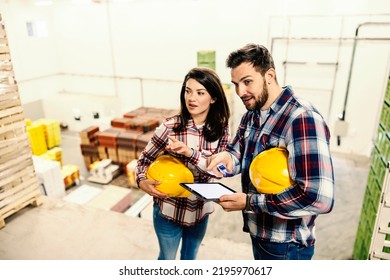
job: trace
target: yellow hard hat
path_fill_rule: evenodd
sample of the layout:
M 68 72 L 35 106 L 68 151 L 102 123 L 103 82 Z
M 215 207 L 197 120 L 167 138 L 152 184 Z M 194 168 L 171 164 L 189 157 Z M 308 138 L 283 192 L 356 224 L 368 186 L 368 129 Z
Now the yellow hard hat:
M 161 183 L 155 187 L 156 189 L 161 192 L 166 194 L 170 197 L 188 197 L 191 193 L 182 187 L 180 183 L 194 183 L 194 177 L 191 171 L 178 159 L 170 155 L 162 155 L 157 157 L 153 163 L 149 167 L 147 171 L 146 178 L 157 181 Z
M 276 194 L 282 191 L 294 183 L 291 179 L 289 175 L 288 164 L 288 153 L 286 149 L 278 147 L 276 147 L 264 151 L 257 155 L 252 162 L 249 168 L 249 173 L 250 179 L 252 183 L 255 187 L 259 193 L 270 194 Z

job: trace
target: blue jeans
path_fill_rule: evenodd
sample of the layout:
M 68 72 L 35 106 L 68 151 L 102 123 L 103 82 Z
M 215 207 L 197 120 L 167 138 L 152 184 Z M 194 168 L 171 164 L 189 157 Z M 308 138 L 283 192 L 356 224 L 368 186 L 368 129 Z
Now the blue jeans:
M 314 246 L 308 247 L 303 246 L 292 242 L 288 243 L 280 243 L 265 241 L 262 240 L 251 235 L 253 255 L 255 260 L 311 260 L 314 254 Z
M 183 226 L 164 217 L 160 213 L 159 205 L 155 204 L 153 206 L 153 218 L 154 228 L 158 239 L 160 250 L 158 260 L 175 260 L 180 241 L 182 242 L 180 253 L 180 260 L 195 260 L 200 246 L 206 232 L 208 221 L 208 216 L 198 223 L 192 226 Z

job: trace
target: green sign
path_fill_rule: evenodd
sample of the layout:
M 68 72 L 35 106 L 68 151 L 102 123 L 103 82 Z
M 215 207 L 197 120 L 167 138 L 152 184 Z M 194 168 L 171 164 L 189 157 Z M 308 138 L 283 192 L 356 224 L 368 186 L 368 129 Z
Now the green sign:
M 208 50 L 204 50 L 202 51 L 198 51 L 197 54 L 197 61 L 198 67 L 204 67 L 212 69 L 215 71 L 216 69 L 216 61 L 215 63 L 216 52 L 214 51 Z

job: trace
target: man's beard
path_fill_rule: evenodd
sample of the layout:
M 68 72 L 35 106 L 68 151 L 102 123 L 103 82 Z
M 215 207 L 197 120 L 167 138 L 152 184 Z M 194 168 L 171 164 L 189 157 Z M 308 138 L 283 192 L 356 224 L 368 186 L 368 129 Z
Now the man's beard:
M 264 80 L 263 89 L 263 90 L 259 98 L 260 99 L 256 99 L 255 102 L 254 106 L 248 107 L 246 107 L 247 110 L 254 111 L 259 110 L 264 106 L 267 101 L 269 96 L 268 91 L 268 89 L 265 81 Z

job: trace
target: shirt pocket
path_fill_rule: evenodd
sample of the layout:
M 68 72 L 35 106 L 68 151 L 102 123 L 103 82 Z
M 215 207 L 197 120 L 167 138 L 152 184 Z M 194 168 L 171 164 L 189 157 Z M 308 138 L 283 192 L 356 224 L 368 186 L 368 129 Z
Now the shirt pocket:
M 261 140 L 260 138 L 261 148 L 262 150 L 266 150 L 275 147 L 286 147 L 284 139 L 279 135 L 277 135 L 270 133 L 272 134 L 266 134 L 262 135 Z
M 245 141 L 247 141 L 251 134 L 252 129 L 251 127 L 247 127 L 244 132 L 243 137 Z

